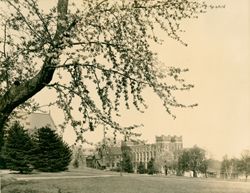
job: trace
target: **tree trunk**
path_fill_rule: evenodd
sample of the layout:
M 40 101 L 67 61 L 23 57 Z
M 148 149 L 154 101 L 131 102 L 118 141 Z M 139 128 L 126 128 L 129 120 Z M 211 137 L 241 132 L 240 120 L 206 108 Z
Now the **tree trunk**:
M 168 175 L 168 167 L 165 166 L 165 175 Z
M 193 177 L 196 178 L 197 178 L 197 174 L 196 170 L 193 170 Z
M 0 151 L 1 153 L 1 149 L 4 143 L 4 126 L 10 114 L 11 113 L 0 113 L 1 117 L 0 115 Z
M 66 26 L 62 26 L 61 21 L 65 20 L 67 14 L 68 6 L 68 0 L 58 0 L 57 6 L 58 18 L 58 22 L 55 37 L 54 35 L 53 40 L 57 45 L 51 46 L 51 51 L 55 54 L 52 56 L 45 56 L 44 62 L 42 66 L 40 71 L 32 78 L 25 81 L 19 85 L 12 85 L 0 98 L 0 148 L 2 147 L 3 141 L 4 131 L 4 127 L 10 115 L 15 108 L 22 104 L 26 101 L 44 88 L 52 80 L 57 64 L 58 66 L 57 60 L 60 55 L 57 48 L 60 43 L 61 39 L 60 35 L 64 32 Z
M 21 104 L 22 104 L 41 90 L 51 81 L 55 70 L 55 68 L 50 68 L 47 66 L 52 65 L 57 65 L 52 63 L 52 58 L 47 57 L 43 66 L 39 73 L 34 77 L 17 86 L 16 85 L 12 85 L 11 87 L 4 95 L 0 96 L 0 116 L 1 114 L 0 123 L 0 142 L 1 146 L 3 144 L 4 128 L 5 125 L 9 117 L 13 110 Z

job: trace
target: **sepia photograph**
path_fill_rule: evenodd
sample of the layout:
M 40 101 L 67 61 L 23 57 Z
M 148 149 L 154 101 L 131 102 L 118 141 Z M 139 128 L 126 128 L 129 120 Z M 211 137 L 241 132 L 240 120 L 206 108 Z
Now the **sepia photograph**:
M 250 193 L 250 1 L 246 0 L 57 0 L 0 0 L 0 193 L 237 193 Z

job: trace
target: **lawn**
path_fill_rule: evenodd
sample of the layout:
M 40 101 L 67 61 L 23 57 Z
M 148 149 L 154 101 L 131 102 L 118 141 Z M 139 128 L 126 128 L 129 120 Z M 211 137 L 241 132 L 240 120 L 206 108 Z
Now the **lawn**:
M 56 179 L 42 180 L 20 181 L 12 181 L 12 183 L 8 185 L 3 187 L 2 193 L 250 193 L 250 182 L 227 181 L 206 179 L 195 179 L 180 177 L 167 177 L 153 176 L 125 175 L 121 176 L 117 175 L 118 176 L 104 177 L 98 177 L 71 179 Z M 95 172 L 99 174 L 101 173 Z

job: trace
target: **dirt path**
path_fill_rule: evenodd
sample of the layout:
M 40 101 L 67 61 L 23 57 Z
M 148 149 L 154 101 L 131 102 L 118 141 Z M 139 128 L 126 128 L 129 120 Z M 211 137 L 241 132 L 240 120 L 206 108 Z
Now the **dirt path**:
M 19 181 L 26 180 L 24 181 L 37 180 L 43 180 L 58 179 L 74 179 L 89 178 L 103 178 L 108 177 L 119 176 L 117 175 L 93 175 L 91 176 L 38 176 L 22 177 L 16 177 L 16 180 Z

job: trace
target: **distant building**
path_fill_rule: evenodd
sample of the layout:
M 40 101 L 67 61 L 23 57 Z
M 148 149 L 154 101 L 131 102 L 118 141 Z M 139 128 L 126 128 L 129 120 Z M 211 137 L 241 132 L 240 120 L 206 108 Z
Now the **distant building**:
M 86 166 L 90 167 L 94 167 L 90 164 L 93 164 L 87 161 L 91 160 L 92 156 L 95 152 L 94 149 L 88 148 L 84 148 L 81 146 L 71 146 L 72 151 L 73 155 L 72 153 L 72 159 L 71 166 L 75 168 L 74 163 L 77 159 L 78 167 L 79 168 L 86 167 Z
M 160 135 L 162 136 L 156 136 L 155 139 L 156 142 L 152 144 L 128 144 L 128 145 L 131 149 L 133 161 L 133 163 L 135 170 L 141 161 L 145 166 L 147 169 L 147 165 L 151 158 L 155 159 L 158 157 L 157 156 L 161 155 L 165 152 L 178 152 L 182 150 L 183 149 L 183 145 L 182 136 L 173 136 L 167 135 L 169 136 Z
M 221 164 L 222 162 L 217 160 L 209 159 L 208 162 L 207 175 L 208 177 L 212 177 L 219 178 L 220 176 L 221 168 Z
M 155 139 L 155 143 L 151 144 L 147 144 L 143 142 L 137 141 L 133 141 L 123 142 L 123 145 L 125 145 L 129 147 L 131 155 L 132 155 L 132 160 L 135 172 L 136 170 L 137 172 L 137 168 L 140 162 L 141 162 L 145 165 L 146 169 L 149 162 L 151 158 L 156 159 L 158 155 L 159 156 L 164 154 L 164 152 L 170 152 L 174 153 L 179 152 L 183 149 L 183 145 L 182 136 L 173 136 L 167 135 L 169 136 L 160 135 L 162 136 L 156 136 Z M 113 146 L 111 147 L 106 148 L 105 153 L 101 153 L 102 160 L 102 162 L 100 156 L 99 159 L 103 164 L 105 161 L 105 166 L 108 168 L 115 168 L 119 167 L 119 165 L 122 159 L 122 153 L 121 146 Z
M 52 118 L 50 113 L 32 113 L 28 114 L 20 114 L 20 118 L 18 118 L 18 120 L 22 126 L 30 132 L 30 133 L 34 133 L 36 129 L 47 126 L 54 130 L 57 130 L 56 126 Z
M 110 147 L 108 151 L 108 154 L 105 159 L 106 159 L 106 166 L 109 168 L 118 168 L 120 167 L 120 163 L 122 158 L 122 154 L 121 147 L 113 146 L 115 147 Z

